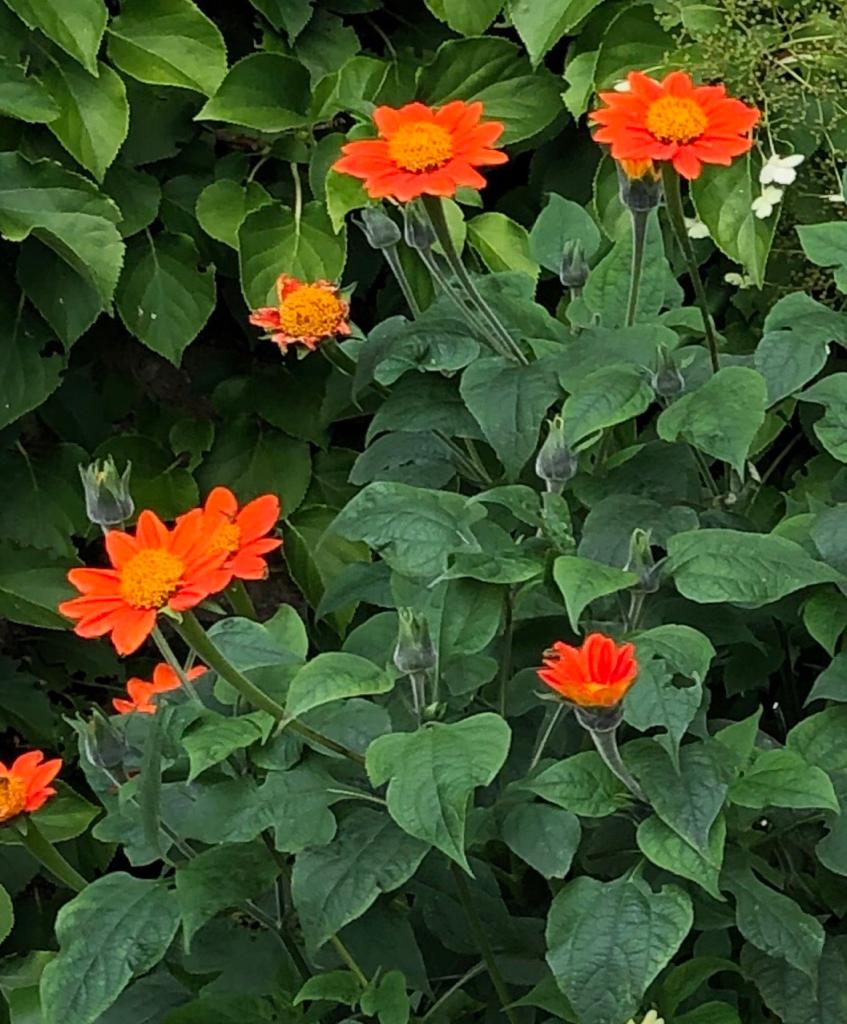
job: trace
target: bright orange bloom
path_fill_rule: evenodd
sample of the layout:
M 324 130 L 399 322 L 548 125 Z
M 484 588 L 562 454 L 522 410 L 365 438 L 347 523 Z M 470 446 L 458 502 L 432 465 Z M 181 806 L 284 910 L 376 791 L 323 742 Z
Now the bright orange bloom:
M 467 103 L 457 100 L 435 109 L 416 101 L 397 109 L 386 106 L 377 107 L 372 116 L 381 138 L 348 142 L 342 148 L 343 155 L 333 166 L 334 170 L 362 179 L 368 194 L 373 198 L 391 197 L 405 203 L 422 195 L 453 196 L 459 186 L 481 189 L 487 182 L 474 167 L 506 163 L 507 154 L 492 147 L 504 131 L 503 124 L 495 121 L 479 122 L 484 109 L 481 102 Z
M 200 508 L 180 518 L 172 530 L 168 529 L 152 511 L 146 510 L 139 516 L 134 536 L 122 531 L 109 531 L 105 537 L 105 545 L 112 569 L 80 568 L 69 570 L 68 579 L 83 595 L 58 605 L 62 614 L 77 621 L 74 630 L 79 636 L 91 638 L 110 633 L 115 650 L 122 655 L 133 653 L 152 632 L 159 612 L 166 608 L 176 612 L 188 610 L 229 584 L 232 574 L 224 566 L 226 551 L 210 549 L 206 520 Z
M 116 711 L 121 714 L 127 714 L 133 712 L 152 714 L 156 712 L 158 706 L 152 698 L 159 694 L 179 689 L 181 683 L 176 671 L 166 663 L 159 663 L 154 670 L 152 681 L 145 681 L 134 676 L 127 681 L 126 688 L 130 700 L 115 697 L 112 702 Z M 186 676 L 190 681 L 208 672 L 204 665 L 197 665 L 187 671 Z
M 681 176 L 691 180 L 699 176 L 702 163 L 729 165 L 733 158 L 750 150 L 752 143 L 749 133 L 761 116 L 757 109 L 727 95 L 723 85 L 694 86 L 689 75 L 681 71 L 671 72 L 660 82 L 634 70 L 628 74 L 629 92 L 612 91 L 599 93 L 599 97 L 607 106 L 590 113 L 591 120 L 602 126 L 594 135 L 595 141 L 610 144 L 612 157 L 619 161 L 670 161 Z
M 538 670 L 538 676 L 549 686 L 569 701 L 582 707 L 612 707 L 619 703 L 636 679 L 638 668 L 632 643 L 617 645 L 614 640 L 599 633 L 593 633 L 587 637 L 581 647 L 577 648 L 561 642 L 555 643 L 552 649 L 545 652 L 543 667 Z
M 44 754 L 38 749 L 19 756 L 8 769 L 5 764 L 0 761 L 0 823 L 3 823 L 23 812 L 34 812 L 41 808 L 56 791 L 50 784 L 58 773 L 62 765 L 62 759 L 44 760 Z
M 269 494 L 260 496 L 249 502 L 239 510 L 236 496 L 226 487 L 220 486 L 213 489 L 207 498 L 203 509 L 210 538 L 209 545 L 211 550 L 224 550 L 228 556 L 225 566 L 236 578 L 251 580 L 265 579 L 269 573 L 264 556 L 282 546 L 282 539 L 266 536 L 274 528 L 280 517 L 280 504 L 277 496 Z
M 272 341 L 278 345 L 282 353 L 286 354 L 289 344 L 302 344 L 312 352 L 319 342 L 329 337 L 350 335 L 350 327 L 348 321 L 349 303 L 339 296 L 339 289 L 329 281 L 323 280 L 306 283 L 286 274 L 281 274 L 275 284 L 280 305 L 273 307 L 262 307 L 250 313 L 249 322 L 267 330 Z

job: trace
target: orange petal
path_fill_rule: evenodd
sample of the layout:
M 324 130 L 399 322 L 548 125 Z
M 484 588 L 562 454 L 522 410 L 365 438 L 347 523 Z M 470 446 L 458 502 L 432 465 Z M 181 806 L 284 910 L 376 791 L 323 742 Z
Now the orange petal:
M 134 609 L 127 607 L 124 611 L 117 615 L 111 632 L 111 639 L 117 653 L 121 655 L 133 654 L 144 642 L 148 638 L 156 623 L 156 609 Z
M 256 498 L 245 505 L 237 517 L 236 521 L 241 533 L 242 543 L 246 543 L 265 535 L 275 526 L 280 516 L 280 502 L 276 495 L 267 494 Z

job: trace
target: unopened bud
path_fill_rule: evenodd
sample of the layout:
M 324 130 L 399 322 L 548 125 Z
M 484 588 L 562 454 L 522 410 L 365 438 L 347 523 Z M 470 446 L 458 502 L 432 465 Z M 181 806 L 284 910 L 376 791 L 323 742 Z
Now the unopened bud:
M 428 623 L 425 617 L 408 608 L 399 608 L 398 613 L 399 617 L 397 641 L 393 656 L 394 664 L 402 674 L 428 673 L 436 664 L 436 653 L 430 636 Z
M 637 161 L 623 160 L 617 162 L 619 193 L 622 202 L 633 212 L 646 212 L 658 206 L 662 195 L 661 175 L 651 160 L 643 160 Z
M 659 369 L 651 375 L 650 383 L 655 394 L 661 398 L 672 399 L 681 393 L 685 386 L 685 380 L 673 357 L 663 346 L 659 356 Z
M 637 575 L 639 579 L 637 586 L 642 593 L 655 593 L 660 587 L 660 566 L 656 564 L 650 544 L 651 532 L 636 527 L 631 534 L 628 559 L 624 569 Z
M 361 212 L 361 216 L 358 222 L 369 244 L 374 248 L 380 250 L 388 249 L 397 245 L 401 238 L 401 232 L 396 222 L 379 207 L 365 207 Z
M 568 482 L 576 473 L 578 466 L 578 458 L 565 440 L 562 417 L 558 415 L 548 421 L 548 435 L 538 452 L 535 464 L 536 475 L 547 483 L 560 486 Z
M 98 460 L 88 465 L 78 465 L 85 493 L 86 514 L 90 522 L 105 528 L 111 528 L 122 524 L 132 516 L 135 507 L 130 492 L 131 462 L 128 461 L 122 474 L 119 474 L 112 456 L 108 456 L 105 460 Z
M 407 204 L 404 208 L 404 239 L 407 245 L 418 251 L 429 251 L 436 241 L 436 235 L 429 221 L 419 214 L 414 208 L 412 204 Z
M 584 245 L 580 239 L 574 239 L 566 242 L 563 248 L 559 272 L 559 277 L 563 286 L 572 289 L 580 289 L 585 285 L 589 272 L 589 267 L 585 257 L 585 250 Z

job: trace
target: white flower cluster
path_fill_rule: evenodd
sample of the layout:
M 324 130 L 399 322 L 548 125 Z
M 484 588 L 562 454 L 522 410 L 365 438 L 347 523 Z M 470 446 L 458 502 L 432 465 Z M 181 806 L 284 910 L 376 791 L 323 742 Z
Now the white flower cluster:
M 806 158 L 801 154 L 789 154 L 785 156 L 779 156 L 774 153 L 768 159 L 762 167 L 759 176 L 759 181 L 763 187 L 759 196 L 752 201 L 752 210 L 755 216 L 760 219 L 765 219 L 771 216 L 775 208 L 783 198 L 784 188 L 796 181 L 797 173 L 796 169 Z
M 697 217 L 692 218 L 685 216 L 684 218 L 687 235 L 693 239 L 702 239 L 710 237 L 708 227 Z
M 650 1010 L 644 1017 L 641 1022 L 641 1024 L 665 1024 L 664 1019 L 660 1017 L 655 1010 Z M 631 1018 L 628 1024 L 636 1024 L 636 1022 Z

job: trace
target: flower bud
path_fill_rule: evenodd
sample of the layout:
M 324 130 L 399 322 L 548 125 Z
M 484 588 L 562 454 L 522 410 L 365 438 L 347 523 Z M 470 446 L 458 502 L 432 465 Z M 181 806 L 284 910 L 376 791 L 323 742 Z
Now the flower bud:
M 130 492 L 131 462 L 128 461 L 122 475 L 118 473 L 114 460 L 111 455 L 104 460 L 97 460 L 88 465 L 78 465 L 85 493 L 86 514 L 90 522 L 105 528 L 115 527 L 123 523 L 132 516 L 135 507 Z
M 674 398 L 682 392 L 685 386 L 685 380 L 673 357 L 663 346 L 659 356 L 659 368 L 651 374 L 650 383 L 654 392 L 658 397 L 668 399 Z
M 660 588 L 660 566 L 656 564 L 650 544 L 650 532 L 636 527 L 631 534 L 628 559 L 624 569 L 635 574 L 639 577 L 638 589 L 643 593 L 654 593 Z
M 537 453 L 535 468 L 536 475 L 547 483 L 561 487 L 575 475 L 578 467 L 577 457 L 565 440 L 562 417 L 558 415 L 548 421 L 548 436 Z
M 574 706 L 574 715 L 579 725 L 593 733 L 607 733 L 614 732 L 621 723 L 623 716 L 623 706 L 621 702 L 609 707 L 592 707 Z
M 662 195 L 661 175 L 651 160 L 632 161 L 624 160 L 617 162 L 619 193 L 622 202 L 633 212 L 646 212 L 658 206 Z
M 436 236 L 430 223 L 415 210 L 412 204 L 408 204 L 403 208 L 404 222 L 404 239 L 407 245 L 418 251 L 429 251 L 436 241 Z
M 358 223 L 370 245 L 374 248 L 380 250 L 391 248 L 397 245 L 402 237 L 399 227 L 391 217 L 387 215 L 381 207 L 365 207 L 361 212 L 361 216 Z
M 559 277 L 563 286 L 572 289 L 580 289 L 585 285 L 589 272 L 589 267 L 585 257 L 585 250 L 584 245 L 580 239 L 574 239 L 566 242 L 563 248 L 559 272 Z
M 436 653 L 430 636 L 428 623 L 424 615 L 419 615 L 411 608 L 399 608 L 398 637 L 393 656 L 394 664 L 402 674 L 428 673 L 436 665 Z

